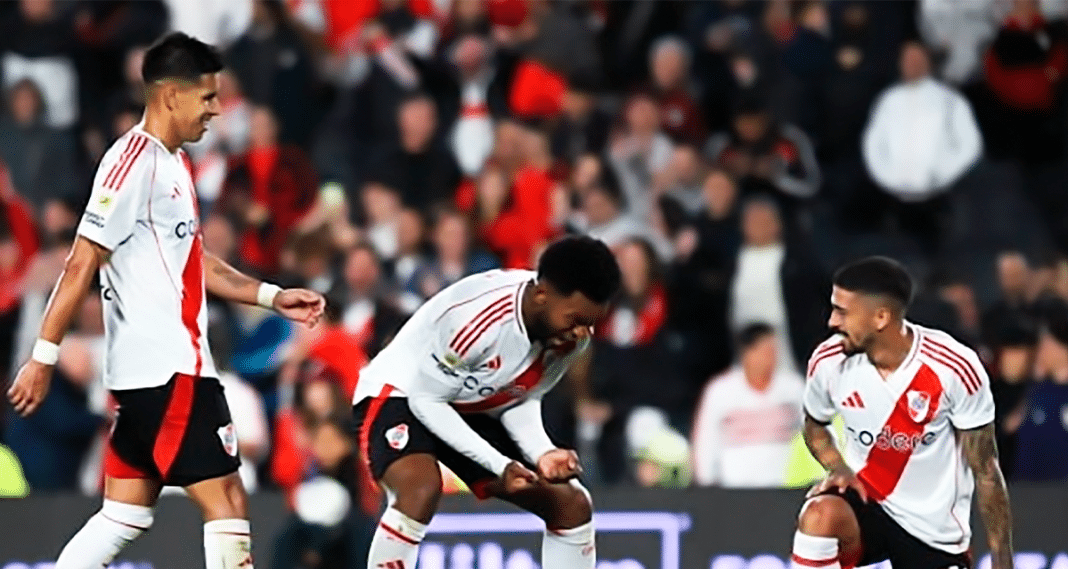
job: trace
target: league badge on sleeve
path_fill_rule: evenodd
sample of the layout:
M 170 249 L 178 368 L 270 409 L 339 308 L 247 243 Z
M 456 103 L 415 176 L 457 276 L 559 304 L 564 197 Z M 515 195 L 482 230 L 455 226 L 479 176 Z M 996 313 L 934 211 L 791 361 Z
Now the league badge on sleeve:
M 407 424 L 402 423 L 390 429 L 385 432 L 385 437 L 390 447 L 396 450 L 402 450 L 407 444 L 409 440 L 409 429 Z

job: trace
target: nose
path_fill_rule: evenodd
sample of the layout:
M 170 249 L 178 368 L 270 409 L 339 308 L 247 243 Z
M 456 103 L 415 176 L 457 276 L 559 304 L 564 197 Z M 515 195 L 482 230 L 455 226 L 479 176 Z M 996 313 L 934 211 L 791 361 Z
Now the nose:
M 827 322 L 828 327 L 833 329 L 838 327 L 839 323 L 839 319 L 837 315 L 833 312 L 832 312 Z

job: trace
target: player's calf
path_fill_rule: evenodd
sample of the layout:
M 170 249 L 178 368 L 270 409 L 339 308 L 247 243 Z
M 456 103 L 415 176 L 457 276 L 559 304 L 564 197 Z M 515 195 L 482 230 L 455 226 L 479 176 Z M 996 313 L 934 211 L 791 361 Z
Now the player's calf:
M 247 498 L 239 477 L 236 473 L 222 477 L 210 479 L 187 486 L 186 491 L 200 507 L 205 521 L 204 528 L 204 550 L 207 569 L 253 569 L 251 550 L 251 533 L 247 513 Z
M 848 503 L 843 498 L 832 495 L 821 495 L 808 500 L 803 507 L 798 520 L 798 529 L 794 537 L 791 566 L 796 569 L 801 568 L 837 569 L 852 566 L 847 560 L 844 564 L 843 559 L 855 559 L 854 549 L 859 545 L 859 527 L 856 517 Z

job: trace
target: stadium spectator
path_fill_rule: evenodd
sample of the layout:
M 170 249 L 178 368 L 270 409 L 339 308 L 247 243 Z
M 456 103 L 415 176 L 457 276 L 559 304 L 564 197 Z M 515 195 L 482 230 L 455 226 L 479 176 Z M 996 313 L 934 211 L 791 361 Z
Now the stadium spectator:
M 995 405 L 995 427 L 999 452 L 999 458 L 1002 469 L 1008 479 L 1015 479 L 1016 458 L 1018 446 L 1017 436 L 1024 414 L 1022 406 L 1025 396 L 1034 383 L 1033 371 L 1036 363 L 1036 351 L 1039 341 L 1038 331 L 1032 323 L 1020 321 L 1010 329 L 1004 329 L 999 336 L 998 343 L 994 348 L 995 355 L 994 370 L 991 380 L 991 388 Z
M 30 266 L 40 246 L 31 208 L 15 191 L 5 165 L 0 162 L 0 371 L 6 379 L 14 362 L 12 358 L 16 342 L 23 296 Z
M 675 234 L 679 226 L 685 223 L 685 220 L 698 215 L 703 206 L 703 184 L 707 166 L 696 147 L 689 145 L 677 145 L 673 151 L 670 165 L 654 183 L 654 192 L 659 195 L 658 204 L 664 230 L 669 234 Z
M 251 103 L 270 107 L 279 122 L 279 141 L 304 147 L 309 141 L 319 118 L 320 100 L 314 59 L 288 14 L 284 3 L 279 0 L 253 0 L 251 25 L 230 47 L 226 55 L 228 65 Z
M 705 125 L 691 81 L 692 74 L 691 70 L 692 56 L 689 46 L 678 36 L 666 36 L 657 40 L 652 46 L 649 53 L 650 89 L 659 105 L 663 130 L 675 143 L 696 145 L 704 142 L 706 135 Z
M 997 155 L 1009 154 L 1027 163 L 1054 161 L 1061 158 L 1065 147 L 1063 132 L 1055 126 L 1058 109 L 1056 102 L 1061 95 L 1068 70 L 1068 29 L 1064 21 L 1052 22 L 1045 19 L 1036 0 L 1015 0 L 986 53 L 984 60 L 986 85 L 995 100 L 984 121 L 989 126 L 988 139 Z
M 472 229 L 466 216 L 457 210 L 442 208 L 436 214 L 431 232 L 431 254 L 425 264 L 413 275 L 423 299 L 427 299 L 464 277 L 500 267 L 499 262 L 495 257 L 473 243 Z
M 647 408 L 662 418 L 663 424 L 675 424 L 687 411 L 685 387 L 669 356 L 666 325 L 669 312 L 669 301 L 655 254 L 648 243 L 637 239 L 630 239 L 618 245 L 615 250 L 622 276 L 622 287 L 605 320 L 595 327 L 595 340 L 591 346 L 591 367 L 588 377 L 581 377 L 577 385 L 580 418 L 590 410 L 581 408 L 607 404 L 610 416 L 601 418 L 604 422 L 598 449 L 601 475 L 606 482 L 617 483 L 633 476 L 628 458 L 641 454 L 647 445 L 632 436 L 643 431 L 629 427 L 638 410 Z
M 487 245 L 502 261 L 505 268 L 523 268 L 531 266 L 534 253 L 558 231 L 552 201 L 558 186 L 550 174 L 552 162 L 547 135 L 536 128 L 520 126 L 514 134 L 519 160 L 509 188 L 507 178 L 500 178 L 501 171 L 485 172 L 479 187 L 480 233 Z
M 45 123 L 52 128 L 65 129 L 72 128 L 79 119 L 80 83 L 76 60 L 79 47 L 73 24 L 73 15 L 54 0 L 22 0 L 13 14 L 3 20 L 0 26 L 0 36 L 3 40 L 0 58 L 3 70 L 3 84 L 6 90 L 23 79 L 31 79 L 40 87 L 45 109 Z
M 76 158 L 76 142 L 71 132 L 50 127 L 45 121 L 46 111 L 42 94 L 33 79 L 26 78 L 17 82 L 7 90 L 7 104 L 8 111 L 0 122 L 0 156 L 6 164 L 13 183 L 20 195 L 27 199 L 36 211 L 40 211 L 46 202 L 52 199 L 80 198 L 78 187 L 82 178 L 79 174 Z
M 375 520 L 358 508 L 362 487 L 359 483 L 359 457 L 346 423 L 336 419 L 326 419 L 311 425 L 308 434 L 312 475 L 294 490 L 293 506 L 294 512 L 282 525 L 281 534 L 275 539 L 271 569 L 299 569 L 307 567 L 322 569 L 340 569 L 366 566 L 367 551 L 375 528 Z
M 742 244 L 737 254 L 730 289 L 730 318 L 732 331 L 739 333 L 751 322 L 765 322 L 773 328 L 777 342 L 777 370 L 793 372 L 799 369 L 806 356 L 825 334 L 824 324 L 825 308 L 821 300 L 825 297 L 827 278 L 818 261 L 803 239 L 798 237 L 788 238 L 779 210 L 774 201 L 766 198 L 752 198 L 743 206 L 741 220 Z
M 1001 335 L 1021 325 L 1037 329 L 1041 310 L 1041 305 L 1038 295 L 1041 291 L 1036 285 L 1037 275 L 1031 268 L 1027 259 L 1021 252 L 1010 250 L 999 254 L 996 259 L 996 271 L 999 296 L 982 314 L 982 339 L 987 346 L 1002 346 Z
M 776 351 L 780 348 L 773 327 L 762 323 L 753 323 L 743 328 L 738 335 L 739 358 L 736 366 L 707 383 L 696 410 L 692 435 L 694 479 L 696 485 L 732 488 L 747 487 L 783 487 L 792 440 L 802 429 L 801 403 L 804 381 L 798 373 L 778 368 Z
M 673 309 L 670 319 L 683 340 L 683 366 L 695 398 L 700 385 L 710 377 L 726 368 L 732 362 L 732 351 L 729 315 L 731 279 L 742 238 L 738 202 L 738 189 L 733 179 L 722 170 L 713 170 L 706 175 L 703 185 L 702 211 L 690 222 L 690 226 L 681 230 L 676 240 L 677 256 L 673 266 L 670 293 Z
M 385 282 L 382 277 L 382 269 L 379 257 L 369 245 L 357 244 L 346 253 L 343 270 L 344 287 L 337 293 L 343 300 L 342 322 L 346 330 L 356 338 L 358 343 L 369 357 L 373 357 L 390 341 L 405 319 L 403 315 L 386 300 L 384 295 L 389 291 L 381 290 Z
M 939 76 L 948 83 L 959 86 L 976 80 L 980 74 L 983 48 L 995 35 L 994 0 L 979 0 L 967 2 L 959 2 L 952 0 L 920 0 L 919 5 L 919 29 L 926 44 L 944 57 Z
M 1068 478 L 1068 424 L 1064 411 L 1068 403 L 1068 307 L 1062 301 L 1044 315 L 1044 329 L 1039 340 L 1036 358 L 1036 381 L 1028 388 L 1021 407 L 1019 428 L 1016 432 L 1016 453 L 1013 473 L 1016 480 L 1062 482 Z
M 448 53 L 457 88 L 445 107 L 452 115 L 449 146 L 463 174 L 468 177 L 477 176 L 492 153 L 494 145 L 494 118 L 507 112 L 505 81 L 495 63 L 493 49 L 487 37 L 470 33 L 460 38 Z
M 390 283 L 387 287 L 398 292 L 397 308 L 406 314 L 411 314 L 421 305 L 424 299 L 419 292 L 419 282 L 417 276 L 421 267 L 427 262 L 428 247 L 426 241 L 427 228 L 422 213 L 412 209 L 404 209 L 397 216 L 397 252 L 394 258 L 385 260 L 384 264 L 385 272 Z
M 878 186 L 893 198 L 888 208 L 897 215 L 899 226 L 915 237 L 927 253 L 937 253 L 946 221 L 949 191 L 980 158 L 983 142 L 969 103 L 952 88 L 931 77 L 929 55 L 923 44 L 913 41 L 902 46 L 900 62 L 901 81 L 883 92 L 874 108 L 864 136 L 863 149 L 867 169 Z
M 252 24 L 255 0 L 238 0 L 222 3 L 211 0 L 164 0 L 168 8 L 170 30 L 184 32 L 209 44 L 225 48 L 238 39 Z
M 279 139 L 277 119 L 268 107 L 257 107 L 252 110 L 250 118 L 249 148 L 245 155 L 233 159 L 217 209 L 242 222 L 239 255 L 244 265 L 262 275 L 273 276 L 281 270 L 279 254 L 294 228 L 311 209 L 317 196 L 318 179 L 311 161 L 300 147 L 282 143 Z
M 562 111 L 552 130 L 551 139 L 553 156 L 558 160 L 563 160 L 572 165 L 576 164 L 583 155 L 600 155 L 607 146 L 613 119 L 612 115 L 601 108 L 598 98 L 599 92 L 598 86 L 579 77 L 570 82 L 564 96 Z
M 37 413 L 29 417 L 9 416 L 4 434 L 4 441 L 19 458 L 29 485 L 35 491 L 77 491 L 79 470 L 98 428 L 104 424 L 104 418 L 89 411 L 87 393 L 100 361 L 96 354 L 79 346 L 61 350 L 55 370 L 56 380 Z M 87 303 L 95 303 L 96 311 L 81 311 L 93 315 L 102 326 L 99 293 L 90 294 Z M 81 322 L 79 326 L 86 326 L 88 322 Z
M 395 116 L 399 132 L 399 145 L 391 148 L 385 148 L 372 165 L 369 180 L 394 188 L 399 193 L 404 205 L 425 212 L 435 204 L 452 201 L 460 180 L 460 171 L 451 153 L 435 137 L 438 126 L 438 118 L 436 104 L 429 96 L 420 94 L 405 99 L 399 106 Z
M 705 156 L 716 165 L 724 169 L 739 181 L 745 191 L 772 191 L 786 203 L 814 196 L 819 190 L 821 175 L 812 144 L 804 132 L 792 125 L 776 123 L 765 103 L 755 96 L 747 96 L 738 103 L 728 132 L 717 133 L 710 137 L 704 149 Z
M 324 318 L 315 328 L 301 331 L 286 356 L 286 361 L 279 373 L 279 388 L 282 400 L 288 399 L 293 387 L 299 379 L 302 369 L 306 374 L 310 369 L 321 375 L 328 375 L 339 383 L 344 398 L 351 399 L 359 379 L 359 372 L 369 359 L 361 343 L 361 338 L 344 327 L 342 321 L 343 311 L 346 305 L 339 299 L 333 299 L 324 310 Z
M 604 179 L 585 188 L 580 194 L 581 207 L 572 218 L 573 228 L 592 237 L 602 240 L 610 247 L 616 247 L 632 239 L 642 239 L 653 245 L 659 261 L 664 262 L 669 261 L 673 253 L 670 242 L 660 235 L 648 224 L 639 219 L 625 215 L 623 211 L 622 196 L 609 179 Z
M 628 98 L 623 115 L 624 129 L 613 136 L 609 144 L 609 158 L 619 182 L 624 198 L 625 212 L 637 219 L 648 220 L 652 212 L 653 200 L 651 192 L 654 180 L 668 167 L 673 147 L 670 139 L 664 134 L 660 121 L 660 108 L 655 99 L 646 94 L 638 93 Z

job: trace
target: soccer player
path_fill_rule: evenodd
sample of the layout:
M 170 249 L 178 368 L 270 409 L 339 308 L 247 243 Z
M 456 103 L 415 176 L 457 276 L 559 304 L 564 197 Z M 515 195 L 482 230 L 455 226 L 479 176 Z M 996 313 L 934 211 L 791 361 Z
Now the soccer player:
M 225 299 L 272 308 L 289 318 L 313 325 L 323 312 L 323 297 L 305 289 L 283 290 L 240 273 L 203 249 L 198 223 L 197 198 L 182 144 L 201 139 L 211 118 L 219 113 L 216 73 L 223 67 L 215 49 L 181 33 L 166 36 L 146 53 L 142 67 L 147 104 L 143 121 L 117 140 L 102 158 L 76 239 L 46 311 L 31 359 L 20 369 L 8 395 L 16 411 L 26 416 L 36 410 L 46 395 L 61 340 L 98 270 L 101 279 L 107 342 L 104 382 L 120 406 L 105 458 L 104 505 L 64 547 L 56 564 L 57 569 L 97 569 L 107 565 L 124 546 L 152 525 L 154 507 L 163 484 L 183 486 L 202 511 L 204 519 L 204 550 L 207 569 L 252 568 L 246 498 L 237 470 L 239 465 L 235 434 L 207 342 L 206 291 Z
M 590 494 L 575 480 L 581 469 L 574 451 L 556 448 L 543 429 L 540 399 L 557 383 L 575 357 L 588 345 L 593 325 L 607 314 L 608 303 L 620 284 L 620 272 L 612 254 L 604 243 L 590 237 L 571 237 L 552 243 L 541 256 L 537 272 L 522 270 L 494 270 L 464 278 L 428 300 L 401 329 L 393 341 L 364 368 L 353 401 L 361 448 L 375 480 L 384 487 L 390 502 L 374 535 L 368 558 L 368 569 L 413 569 L 426 528 L 436 510 L 442 486 L 438 460 L 451 469 L 481 498 L 496 496 L 538 515 L 547 523 L 541 552 L 544 569 L 591 569 L 596 566 Z
M 999 466 L 994 434 L 994 406 L 988 377 L 975 353 L 945 333 L 905 321 L 905 313 L 913 295 L 913 280 L 899 262 L 874 256 L 842 267 L 833 278 L 829 326 L 835 335 L 816 349 L 808 366 L 803 404 L 806 417 L 803 436 L 812 453 L 829 473 L 813 490 L 801 511 L 793 548 L 793 567 L 832 568 L 866 565 L 889 559 L 892 566 L 913 569 L 970 568 L 970 514 L 972 495 L 975 491 L 995 569 L 1012 568 L 1011 517 L 1007 492 Z M 844 453 L 838 451 L 827 427 L 835 413 L 843 417 L 845 429 Z

